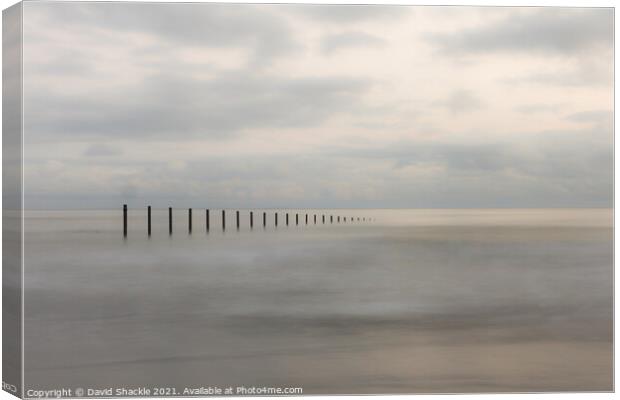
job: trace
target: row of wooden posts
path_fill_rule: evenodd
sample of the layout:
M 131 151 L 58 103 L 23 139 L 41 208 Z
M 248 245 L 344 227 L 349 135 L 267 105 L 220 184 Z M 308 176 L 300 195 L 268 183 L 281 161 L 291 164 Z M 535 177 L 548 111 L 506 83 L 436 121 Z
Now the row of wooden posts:
M 128 212 L 127 205 L 123 204 L 123 234 L 127 237 L 128 221 L 127 223 Z M 173 231 L 173 211 L 171 207 L 168 208 L 168 218 L 169 234 L 172 235 Z M 152 231 L 151 226 L 151 206 L 147 206 L 147 233 L 150 237 Z M 329 223 L 341 223 L 341 217 L 344 223 L 348 222 L 346 216 L 337 216 L 329 215 Z M 192 234 L 192 208 L 188 208 L 188 232 Z M 210 232 L 210 209 L 206 209 L 205 219 L 206 225 L 206 231 Z M 361 217 L 349 217 L 350 223 L 355 221 L 362 222 L 371 221 L 371 218 Z M 221 210 L 222 216 L 222 230 L 226 231 L 226 214 L 225 210 Z M 254 212 L 250 210 L 249 217 L 249 226 L 252 230 L 254 226 Z M 236 211 L 236 229 L 240 230 L 240 211 Z M 262 223 L 263 227 L 267 227 L 267 212 L 262 212 Z M 274 212 L 274 226 L 278 227 L 278 212 Z M 285 221 L 287 227 L 289 224 L 289 212 L 285 213 Z M 321 224 L 326 224 L 326 215 L 322 213 L 321 218 Z M 299 213 L 295 213 L 295 225 L 299 225 Z M 309 221 L 309 214 L 305 213 L 305 224 L 308 225 Z M 313 223 L 317 225 L 317 214 L 313 214 Z

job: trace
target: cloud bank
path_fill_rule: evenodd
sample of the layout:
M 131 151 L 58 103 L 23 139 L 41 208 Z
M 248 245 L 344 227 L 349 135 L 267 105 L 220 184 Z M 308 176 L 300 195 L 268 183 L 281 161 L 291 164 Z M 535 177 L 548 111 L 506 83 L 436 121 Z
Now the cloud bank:
M 26 208 L 114 208 L 127 201 L 131 206 L 226 207 L 611 207 L 613 195 L 613 11 L 609 9 L 292 5 L 124 3 L 31 3 L 24 4 L 24 75 Z

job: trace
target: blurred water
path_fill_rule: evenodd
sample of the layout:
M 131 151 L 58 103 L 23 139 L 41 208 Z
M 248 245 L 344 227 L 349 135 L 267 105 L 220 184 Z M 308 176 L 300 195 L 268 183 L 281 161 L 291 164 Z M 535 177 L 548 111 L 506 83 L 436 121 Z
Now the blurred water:
M 241 230 L 235 230 L 234 211 L 227 211 L 227 232 L 221 230 L 221 211 L 211 210 L 211 231 L 206 234 L 204 210 L 193 210 L 193 234 L 187 233 L 187 210 L 174 210 L 174 235 L 168 236 L 167 210 L 153 210 L 153 236 L 146 237 L 145 210 L 130 210 L 128 238 L 123 239 L 121 211 L 28 211 L 25 224 L 25 389 L 72 387 L 173 386 L 178 388 L 208 386 L 302 386 L 305 394 L 612 390 L 612 210 L 279 210 L 279 227 L 273 227 L 275 210 L 267 210 L 267 228 L 262 227 L 262 210 L 255 210 L 253 231 L 249 229 L 248 210 L 241 210 Z M 372 222 L 329 224 L 329 215 L 376 219 Z M 290 226 L 286 227 L 284 213 L 290 212 Z M 300 226 L 295 226 L 295 213 L 300 213 Z M 328 224 L 320 224 L 324 213 Z

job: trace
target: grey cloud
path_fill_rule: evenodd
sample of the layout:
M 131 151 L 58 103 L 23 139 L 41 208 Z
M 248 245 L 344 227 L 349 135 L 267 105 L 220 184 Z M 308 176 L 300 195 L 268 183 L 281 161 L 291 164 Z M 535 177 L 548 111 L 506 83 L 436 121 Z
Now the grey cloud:
M 470 28 L 451 33 L 432 34 L 427 37 L 432 43 L 438 45 L 448 54 L 456 55 L 513 51 L 529 53 L 535 51 L 547 53 L 568 54 L 589 50 L 595 47 L 602 47 L 608 50 L 612 50 L 613 40 L 613 9 L 571 9 L 543 8 L 532 12 L 515 14 L 494 23 L 474 28 Z
M 516 107 L 516 110 L 521 113 L 526 114 L 549 113 L 559 113 L 564 106 L 565 108 L 565 104 L 555 103 L 553 104 L 528 104 Z
M 85 156 L 96 157 L 101 157 L 121 155 L 122 153 L 121 149 L 115 146 L 101 143 L 91 144 L 83 153 Z
M 577 122 L 590 123 L 603 124 L 607 124 L 611 125 L 613 121 L 613 110 L 594 110 L 592 111 L 587 111 L 575 113 L 568 116 L 567 115 L 567 119 L 573 121 Z
M 23 68 L 30 74 L 36 74 L 36 76 L 50 76 L 57 78 L 60 76 L 64 77 L 87 76 L 96 73 L 92 60 L 87 60 L 77 51 L 69 51 L 65 49 L 61 49 L 58 53 L 53 56 L 50 60 L 44 63 L 31 63 Z
M 392 177 L 386 178 L 392 181 L 403 168 L 413 166 L 421 167 L 432 166 L 441 167 L 440 172 L 435 172 L 432 181 L 410 182 L 416 189 L 401 196 L 417 206 L 434 206 L 462 207 L 468 204 L 478 207 L 518 206 L 549 207 L 567 206 L 592 207 L 610 207 L 613 203 L 613 150 L 611 144 L 610 126 L 607 130 L 595 129 L 549 132 L 541 132 L 536 142 L 528 143 L 501 141 L 493 143 L 445 143 L 421 142 L 399 143 L 381 148 L 362 150 L 342 150 L 339 156 L 368 161 L 390 161 L 393 168 Z M 408 186 L 403 182 L 391 182 L 389 188 Z M 394 194 L 385 194 L 392 202 Z
M 80 97 L 70 96 L 60 93 L 39 91 L 29 97 L 30 116 L 24 123 L 33 132 L 39 132 L 38 139 L 43 141 L 45 136 L 81 138 L 92 136 L 117 137 L 131 133 L 132 137 L 155 137 L 182 140 L 195 137 L 210 138 L 222 138 L 233 135 L 246 128 L 283 127 L 305 127 L 318 125 L 334 114 L 358 111 L 364 108 L 359 97 L 373 84 L 367 81 L 342 77 L 289 79 L 251 74 L 246 71 L 221 73 L 216 79 L 208 80 L 189 79 L 183 76 L 161 74 L 149 78 L 130 87 L 119 87 L 112 85 L 108 91 Z
M 128 157 L 115 162 L 115 166 L 122 171 L 108 180 L 63 181 L 61 176 L 44 176 L 45 183 L 40 182 L 36 175 L 29 175 L 30 188 L 28 195 L 29 204 L 34 207 L 79 207 L 82 200 L 90 195 L 95 203 L 104 200 L 108 207 L 121 202 L 125 198 L 131 197 L 132 201 L 152 204 L 156 207 L 163 207 L 172 203 L 176 206 L 245 207 L 315 207 L 338 203 L 338 193 L 344 186 L 351 186 L 354 193 L 362 188 L 357 167 L 348 166 L 343 160 L 319 154 L 294 154 L 263 156 L 246 156 L 241 163 L 235 154 L 224 154 L 202 159 L 189 160 L 185 169 L 170 168 L 165 162 L 137 162 Z M 99 172 L 110 166 L 104 159 L 88 160 L 87 167 Z M 66 162 L 69 170 L 85 169 L 86 159 L 72 159 Z M 63 195 L 58 195 L 56 187 L 63 187 Z M 28 168 L 32 171 L 36 164 L 30 163 Z M 45 164 L 39 167 L 45 169 Z
M 452 92 L 448 98 L 444 100 L 439 100 L 433 103 L 434 106 L 444 107 L 454 114 L 458 114 L 473 111 L 482 108 L 483 104 L 482 102 L 472 91 L 461 89 Z
M 376 124 L 372 143 L 388 140 L 411 125 L 411 117 L 393 121 L 383 109 L 363 103 L 374 81 L 338 75 L 326 77 L 300 76 L 286 69 L 282 75 L 253 67 L 300 49 L 288 21 L 293 13 L 313 24 L 326 23 L 338 31 L 356 29 L 342 24 L 363 22 L 365 27 L 379 20 L 383 24 L 407 12 L 408 8 L 373 6 L 248 5 L 178 4 L 94 3 L 29 3 L 24 7 L 49 13 L 38 30 L 41 42 L 54 26 L 64 35 L 80 35 L 79 45 L 88 42 L 110 46 L 123 39 L 123 32 L 149 35 L 133 52 L 133 42 L 121 50 L 131 50 L 129 64 L 136 63 L 140 76 L 127 85 L 96 69 L 97 57 L 80 57 L 80 53 L 50 57 L 47 65 L 26 66 L 36 79 L 26 82 L 26 144 L 31 150 L 26 170 L 28 206 L 60 208 L 91 206 L 111 207 L 128 200 L 161 206 L 174 205 L 226 207 L 501 207 L 612 206 L 613 162 L 611 112 L 603 110 L 564 116 L 581 130 L 533 133 L 511 139 L 492 141 L 493 135 L 480 135 L 471 124 L 471 143 L 448 143 L 418 140 L 384 147 L 377 145 L 359 151 L 352 148 L 365 145 L 364 138 L 344 149 L 334 149 L 326 139 L 326 148 L 309 147 L 298 154 L 275 156 L 261 149 L 241 160 L 234 154 L 183 159 L 178 165 L 161 153 L 157 163 L 159 149 L 152 141 L 170 140 L 170 144 L 189 139 L 225 139 L 253 129 L 306 128 L 323 124 L 331 118 L 343 115 L 355 116 L 353 123 Z M 165 50 L 180 46 L 245 48 L 254 56 L 249 65 L 225 71 L 216 66 L 188 65 L 171 56 L 167 63 Z M 480 38 L 483 29 L 465 31 L 462 52 L 529 51 L 517 43 L 523 36 L 523 15 L 508 23 L 500 38 Z M 574 74 L 522 77 L 544 83 L 579 85 L 611 81 L 604 65 L 611 64 L 603 55 L 599 63 L 579 65 Z M 532 44 L 534 50 L 570 54 L 609 44 L 592 33 L 582 38 L 541 38 L 542 44 Z M 458 114 L 479 109 L 492 100 L 467 90 L 458 90 L 432 104 Z M 48 162 L 56 160 L 44 150 L 51 140 L 74 145 L 57 155 L 58 167 L 53 171 Z M 584 29 L 572 10 L 562 11 L 561 19 L 570 14 L 577 33 Z M 435 36 L 444 50 L 462 39 Z M 536 16 L 539 28 L 565 33 L 553 24 L 546 27 Z M 448 140 L 454 136 L 438 134 L 426 137 Z M 348 127 L 337 126 L 340 141 Z M 536 112 L 536 105 L 528 105 L 521 112 Z M 345 37 L 342 47 L 358 45 Z
M 595 86 L 603 87 L 604 86 L 610 86 L 613 81 L 613 70 L 605 71 L 585 69 L 579 69 L 567 72 L 545 73 L 536 73 L 520 77 L 506 79 L 505 82 L 510 84 L 533 83 L 539 85 L 548 85 L 572 87 Z
M 118 193 L 114 201 L 131 196 L 132 201 L 163 207 L 170 203 L 181 206 L 242 207 L 550 207 L 568 206 L 577 207 L 608 207 L 612 205 L 612 176 L 613 154 L 608 133 L 590 129 L 539 133 L 539 140 L 527 143 L 498 140 L 492 143 L 449 143 L 412 141 L 362 149 L 328 147 L 303 154 L 261 155 L 247 156 L 242 162 L 233 154 L 223 154 L 205 159 L 188 160 L 186 169 L 178 169 L 159 162 L 134 162 L 129 158 L 119 161 L 120 171 L 134 171 L 130 174 L 120 173 L 108 182 L 84 182 L 67 187 L 51 176 L 51 187 L 63 186 L 68 194 L 62 199 L 42 192 L 29 203 L 60 206 L 73 201 L 77 206 L 86 193 L 101 193 L 102 199 Z M 83 168 L 85 162 L 97 170 L 108 166 L 103 159 L 79 160 L 68 160 L 68 167 L 73 170 Z M 419 167 L 422 172 L 428 166 L 433 167 L 429 176 L 407 173 L 407 167 Z M 31 179 L 32 187 L 43 187 Z
M 526 145 L 503 141 L 489 144 L 477 143 L 461 144 L 453 143 L 401 143 L 387 148 L 351 153 L 364 157 L 393 160 L 395 169 L 411 165 L 434 164 L 442 165 L 449 169 L 451 174 L 478 172 L 498 172 L 515 171 L 526 175 L 549 179 L 570 176 L 585 180 L 611 176 L 613 161 L 613 150 L 605 136 L 608 132 L 597 129 L 549 132 L 540 132 L 538 142 Z
M 519 84 L 530 84 L 572 87 L 611 87 L 613 83 L 613 57 L 611 52 L 602 53 L 599 53 L 578 58 L 576 65 L 565 69 L 561 69 L 554 72 L 536 72 L 523 75 L 510 77 L 502 81 L 510 85 Z
M 299 50 L 301 45 L 294 40 L 293 30 L 284 19 L 273 13 L 276 5 L 244 5 L 208 3 L 168 3 L 60 2 L 27 2 L 28 11 L 44 17 L 50 27 L 63 26 L 74 29 L 77 34 L 81 31 L 104 34 L 110 32 L 144 33 L 155 36 L 158 41 L 179 45 L 194 45 L 212 47 L 240 47 L 254 49 L 254 63 L 259 64 L 267 62 L 272 58 Z
M 308 4 L 303 5 L 288 5 L 283 8 L 302 17 L 310 19 L 315 22 L 332 23 L 338 24 L 349 23 L 356 23 L 371 20 L 386 20 L 403 17 L 411 12 L 411 7 L 392 5 L 360 5 Z
M 385 46 L 386 42 L 382 38 L 362 32 L 351 31 L 327 36 L 322 39 L 321 46 L 323 53 L 330 54 L 338 50 L 349 48 L 379 48 Z
M 395 168 L 402 168 L 413 165 L 436 164 L 458 171 L 487 171 L 500 170 L 514 162 L 514 158 L 507 147 L 497 144 L 471 144 L 407 143 L 399 143 L 387 147 L 376 149 L 360 150 L 344 153 L 356 157 L 391 160 Z
M 134 184 L 127 184 L 122 186 L 120 191 L 121 193 L 122 198 L 130 199 L 134 199 L 138 197 L 139 193 L 139 188 Z

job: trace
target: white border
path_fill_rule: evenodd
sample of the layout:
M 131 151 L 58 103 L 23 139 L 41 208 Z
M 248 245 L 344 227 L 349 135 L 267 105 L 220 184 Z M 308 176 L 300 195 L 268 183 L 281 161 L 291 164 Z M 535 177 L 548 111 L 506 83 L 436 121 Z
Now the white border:
M 616 7 L 616 1 L 610 0 L 581 0 L 569 1 L 563 0 L 515 1 L 488 0 L 462 1 L 446 1 L 428 0 L 422 1 L 408 0 L 368 0 L 364 1 L 356 0 L 322 0 L 302 1 L 298 0 L 278 1 L 245 0 L 241 1 L 220 0 L 216 2 L 231 3 L 262 3 L 266 2 L 277 3 L 295 3 L 334 4 L 384 4 L 407 5 L 439 5 L 492 6 L 552 6 L 575 7 Z M 574 400 L 579 399 L 601 399 L 616 398 L 616 393 L 564 393 L 542 394 L 534 393 L 532 394 L 489 394 L 455 395 L 381 395 L 372 397 L 383 400 L 394 399 L 431 399 L 436 400 L 453 399 L 457 396 L 464 400 L 487 398 L 502 400 L 521 399 L 525 398 L 532 399 L 542 397 L 549 400 L 562 399 Z M 615 292 L 619 279 L 615 271 L 615 254 L 618 248 L 619 240 L 614 231 L 614 344 L 620 337 L 616 324 L 619 314 Z M 616 206 L 617 192 L 618 189 L 615 178 L 618 174 L 620 168 L 615 162 L 616 141 L 614 140 L 614 210 Z M 305 396 L 316 400 L 330 399 L 341 397 L 351 399 L 362 399 L 369 396 Z M 16 0 L 0 0 L 0 7 L 4 9 L 16 4 Z M 0 400 L 16 398 L 5 392 L 0 390 Z M 185 2 L 181 0 L 133 0 L 131 1 L 172 2 Z M 614 381 L 617 382 L 620 375 L 614 361 Z M 614 53 L 618 35 L 614 29 Z M 24 387 L 23 376 L 23 348 L 22 351 L 22 391 Z M 24 101 L 22 92 L 22 130 L 23 122 Z M 614 78 L 618 71 L 614 56 Z M 22 171 L 22 205 L 24 200 L 23 195 L 24 184 Z M 23 134 L 22 136 L 22 163 L 24 152 Z M 614 212 L 614 227 L 617 226 L 617 217 Z M 24 317 L 24 306 L 22 297 L 22 321 Z M 616 100 L 615 85 L 614 83 L 614 111 Z M 1 251 L 2 233 L 0 229 L 0 249 Z M 24 259 L 24 246 L 22 246 L 22 263 Z M 615 134 L 616 122 L 614 113 L 614 138 Z M 23 269 L 22 269 L 22 291 L 24 282 Z M 23 219 L 22 220 L 22 241 L 24 232 Z M 616 346 L 614 346 L 614 360 L 616 360 Z M 242 399 L 242 397 L 226 397 L 232 399 Z M 278 397 L 261 397 L 267 399 L 275 399 Z M 23 344 L 24 333 L 22 328 L 22 342 Z M 98 1 L 96 0 L 79 0 L 83 1 Z M 614 14 L 614 28 L 616 19 Z M 0 332 L 2 322 L 0 318 Z M 154 398 L 158 399 L 170 399 L 168 398 Z M 2 113 L 0 107 L 0 119 Z M 0 162 L 0 173 L 2 167 Z M 2 201 L 0 197 L 0 207 Z

